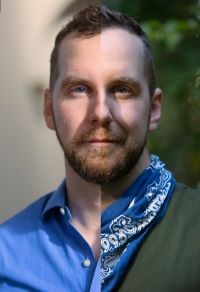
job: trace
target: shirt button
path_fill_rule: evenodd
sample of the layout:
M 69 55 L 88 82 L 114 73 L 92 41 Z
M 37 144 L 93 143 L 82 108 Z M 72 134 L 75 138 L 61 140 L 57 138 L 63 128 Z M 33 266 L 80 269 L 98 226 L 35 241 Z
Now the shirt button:
M 85 267 L 89 267 L 91 262 L 90 261 L 89 259 L 85 259 L 83 262 L 83 266 Z
M 65 215 L 65 211 L 64 208 L 60 208 L 60 213 L 63 215 Z

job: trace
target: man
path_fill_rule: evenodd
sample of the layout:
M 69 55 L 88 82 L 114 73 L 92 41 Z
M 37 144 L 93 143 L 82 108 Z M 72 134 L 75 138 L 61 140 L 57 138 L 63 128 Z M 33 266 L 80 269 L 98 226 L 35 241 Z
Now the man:
M 195 205 L 196 210 L 187 210 L 198 197 L 191 192 L 188 196 L 183 187 L 178 187 L 171 173 L 165 169 L 158 157 L 149 155 L 146 145 L 148 134 L 157 128 L 160 119 L 162 95 L 161 89 L 155 88 L 155 81 L 151 48 L 148 40 L 145 34 L 136 22 L 118 13 L 109 10 L 103 6 L 89 6 L 78 13 L 70 23 L 58 34 L 51 57 L 50 86 L 45 92 L 44 113 L 47 126 L 55 131 L 65 155 L 66 178 L 56 191 L 43 197 L 9 220 L 1 226 L 0 233 L 1 254 L 0 259 L 0 291 L 126 291 L 197 291 L 200 286 L 199 274 L 199 244 L 197 237 L 199 226 L 196 221 L 199 208 Z M 194 223 L 196 228 L 184 229 Z

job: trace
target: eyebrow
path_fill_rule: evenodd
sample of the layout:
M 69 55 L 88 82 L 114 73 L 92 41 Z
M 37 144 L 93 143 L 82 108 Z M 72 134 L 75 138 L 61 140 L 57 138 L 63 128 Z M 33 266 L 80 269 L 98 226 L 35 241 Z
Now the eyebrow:
M 134 88 L 137 92 L 140 92 L 141 90 L 141 86 L 139 82 L 140 81 L 138 81 L 135 79 L 129 76 L 123 76 L 112 80 L 111 84 L 112 83 L 114 84 L 116 83 L 127 84 Z
M 61 89 L 65 88 L 67 85 L 78 83 L 89 83 L 86 79 L 82 78 L 80 78 L 73 76 L 69 76 L 67 77 L 62 81 L 61 85 Z
M 111 86 L 117 84 L 117 83 L 124 84 L 124 85 L 127 84 L 134 88 L 137 93 L 140 93 L 141 91 L 141 86 L 139 82 L 140 81 L 138 81 L 132 77 L 128 76 L 120 76 L 122 77 L 115 78 L 113 79 L 109 82 Z M 87 84 L 91 83 L 89 81 L 83 78 L 81 78 L 73 76 L 68 76 L 62 81 L 61 85 L 61 89 L 63 89 L 67 86 L 71 84 L 82 83 Z

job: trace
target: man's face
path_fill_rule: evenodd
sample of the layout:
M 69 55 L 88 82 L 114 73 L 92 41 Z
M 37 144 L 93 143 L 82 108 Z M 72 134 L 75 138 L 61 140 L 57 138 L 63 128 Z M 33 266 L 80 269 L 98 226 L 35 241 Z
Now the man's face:
M 143 45 L 140 39 L 124 29 L 113 28 L 104 31 L 99 35 L 89 38 L 80 38 L 73 35 L 67 36 L 61 45 L 59 55 L 59 75 L 52 93 L 47 93 L 45 101 L 45 113 L 47 124 L 51 129 L 55 129 L 60 143 L 64 151 L 67 163 L 84 179 L 91 182 L 102 184 L 118 179 L 130 171 L 138 161 L 143 152 L 146 142 L 148 131 L 152 129 L 151 121 L 151 102 L 146 78 L 144 72 L 144 54 Z

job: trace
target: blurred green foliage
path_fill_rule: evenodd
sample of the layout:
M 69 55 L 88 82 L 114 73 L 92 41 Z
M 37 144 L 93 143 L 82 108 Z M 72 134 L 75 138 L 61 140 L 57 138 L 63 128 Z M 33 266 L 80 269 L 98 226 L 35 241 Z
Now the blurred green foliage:
M 194 187 L 200 179 L 200 1 L 176 0 L 170 2 L 166 0 L 154 1 L 156 0 L 106 0 L 102 3 L 112 9 L 120 11 L 136 19 L 142 26 L 151 40 L 154 54 L 156 71 L 157 86 L 163 89 L 164 93 L 164 98 L 163 111 L 161 123 L 158 129 L 150 138 L 149 146 L 151 151 L 158 154 L 166 163 L 168 168 L 172 170 L 178 180 Z

